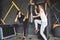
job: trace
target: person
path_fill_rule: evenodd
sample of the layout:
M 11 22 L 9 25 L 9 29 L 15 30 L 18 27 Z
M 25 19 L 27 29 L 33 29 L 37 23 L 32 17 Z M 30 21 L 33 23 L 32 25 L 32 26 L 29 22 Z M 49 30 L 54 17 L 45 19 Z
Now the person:
M 35 5 L 35 10 L 36 16 L 31 16 L 34 18 L 40 17 L 42 19 L 40 20 L 36 19 L 34 20 L 35 26 L 35 32 L 37 33 L 39 31 L 38 26 L 38 24 L 41 24 L 40 31 L 41 36 L 45 39 L 43 40 L 47 40 L 46 35 L 45 37 L 44 31 L 47 26 L 47 17 L 46 17 L 44 9 L 42 5 L 38 3 L 39 4 L 30 3 L 33 5 Z M 36 10 L 37 9 L 39 10 Z
M 16 19 L 15 17 L 15 21 L 16 23 L 18 19 L 20 23 L 23 23 L 24 29 L 24 37 L 23 38 L 27 37 L 26 36 L 27 26 L 28 20 L 26 16 L 24 16 L 22 12 L 18 11 L 17 14 Z

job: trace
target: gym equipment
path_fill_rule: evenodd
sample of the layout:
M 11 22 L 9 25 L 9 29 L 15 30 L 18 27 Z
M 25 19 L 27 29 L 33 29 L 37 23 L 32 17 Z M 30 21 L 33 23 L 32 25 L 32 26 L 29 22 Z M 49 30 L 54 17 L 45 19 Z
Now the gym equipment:
M 57 26 L 56 28 L 52 30 L 52 33 L 54 37 L 60 37 L 60 26 Z
M 0 25 L 0 39 L 4 39 L 9 38 L 15 36 L 16 36 L 15 27 L 8 25 Z
M 29 23 L 33 23 L 33 17 L 32 19 L 33 13 L 33 6 L 31 5 L 29 5 Z

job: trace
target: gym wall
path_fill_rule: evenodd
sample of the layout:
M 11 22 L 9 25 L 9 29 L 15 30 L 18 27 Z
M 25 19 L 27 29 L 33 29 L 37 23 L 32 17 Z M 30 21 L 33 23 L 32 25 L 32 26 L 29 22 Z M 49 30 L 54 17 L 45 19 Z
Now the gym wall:
M 49 8 L 49 13 L 48 11 L 49 15 L 50 25 L 49 24 L 50 28 L 50 31 L 54 36 L 59 37 L 60 37 L 60 0 L 56 1 L 58 0 L 51 0 L 51 6 Z M 56 25 L 57 25 L 57 26 L 56 27 Z
M 24 1 L 26 0 L 13 0 L 13 1 L 21 11 L 21 13 L 22 11 L 25 16 L 27 14 L 28 2 L 29 0 Z M 16 14 L 18 10 L 17 11 L 16 7 L 13 6 L 11 10 L 8 14 L 8 15 L 5 19 L 6 20 L 4 20 L 5 24 L 14 24 L 15 23 L 14 20 L 16 16 Z M 2 11 L 1 9 L 2 15 L 1 19 L 4 19 L 4 17 L 5 17 L 10 8 L 11 8 L 12 4 L 12 0 L 2 0 Z M 17 23 L 19 23 L 18 21 Z

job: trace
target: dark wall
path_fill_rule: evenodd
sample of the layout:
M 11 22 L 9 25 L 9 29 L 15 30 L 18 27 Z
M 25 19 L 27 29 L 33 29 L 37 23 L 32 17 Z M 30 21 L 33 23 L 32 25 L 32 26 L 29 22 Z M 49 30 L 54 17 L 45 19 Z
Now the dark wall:
M 30 0 L 13 0 L 16 4 L 21 10 L 23 13 L 24 14 L 26 15 L 27 14 L 28 2 Z M 11 6 L 12 4 L 12 0 L 2 0 L 2 8 L 1 13 L 2 11 L 2 18 L 1 16 L 2 20 L 5 16 L 7 12 Z M 6 19 L 5 22 L 7 24 L 14 24 L 15 23 L 14 20 L 16 16 L 17 11 L 15 7 L 13 7 Z M 18 21 L 17 23 L 19 23 Z M 0 0 L 0 2 L 1 2 L 1 1 Z
M 0 0 L 0 19 L 2 15 L 1 9 L 2 11 L 2 0 Z
M 58 33 L 60 33 L 60 32 L 58 32 L 60 30 L 58 25 L 56 28 L 53 29 L 53 24 L 56 24 L 57 23 L 57 24 L 60 24 L 60 1 L 59 0 L 51 0 L 51 6 L 48 8 L 48 14 L 49 14 L 49 31 L 50 31 L 50 33 L 54 32 L 55 35 L 57 35 L 58 34 L 60 36 Z M 58 32 L 58 33 L 55 33 L 55 32 Z M 53 32 L 52 30 L 54 30 Z
M 59 17 L 60 19 L 60 1 L 58 0 L 59 1 L 56 0 L 55 1 L 51 1 L 50 13 L 51 24 L 57 23 L 57 19 L 58 20 L 60 20 Z M 60 22 L 60 21 L 59 21 L 59 22 Z
M 2 15 L 2 0 L 0 0 L 0 18 L 1 19 Z M 1 20 L 0 19 L 0 23 L 1 24 L 2 23 Z

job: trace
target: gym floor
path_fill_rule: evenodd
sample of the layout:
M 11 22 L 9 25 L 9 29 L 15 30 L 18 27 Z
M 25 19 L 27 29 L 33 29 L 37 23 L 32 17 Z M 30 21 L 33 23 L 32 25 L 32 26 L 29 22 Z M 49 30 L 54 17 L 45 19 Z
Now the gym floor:
M 17 35 L 13 37 L 7 39 L 4 39 L 4 40 L 41 40 L 41 37 L 39 35 L 40 39 L 38 39 L 38 36 L 34 33 L 34 25 L 33 24 L 29 24 L 29 27 L 28 27 L 28 34 L 27 37 L 25 39 L 23 39 L 23 36 L 21 31 L 18 31 L 20 29 L 20 30 L 24 28 L 20 24 L 21 27 L 20 28 L 18 27 L 16 28 L 17 31 Z M 55 37 L 53 35 L 48 34 L 49 35 L 49 40 L 60 40 L 60 38 Z M 19 29 L 17 30 L 17 28 L 19 28 Z M 19 32 L 19 33 L 18 33 Z
M 28 36 L 24 39 L 23 39 L 21 35 L 17 35 L 17 36 L 6 39 L 5 40 L 42 40 L 40 39 L 39 39 L 35 36 L 37 35 L 30 35 Z M 53 37 L 51 34 L 49 40 L 60 40 L 60 38 Z

